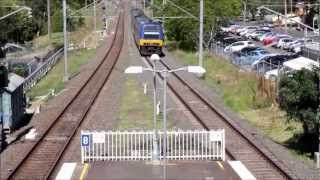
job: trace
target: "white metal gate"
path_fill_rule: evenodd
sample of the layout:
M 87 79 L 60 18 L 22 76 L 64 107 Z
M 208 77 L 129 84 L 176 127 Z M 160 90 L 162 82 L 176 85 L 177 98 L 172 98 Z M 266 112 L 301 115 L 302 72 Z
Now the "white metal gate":
M 152 159 L 154 131 L 109 131 L 95 132 L 81 131 L 81 152 L 82 162 L 112 160 L 116 161 L 121 160 L 150 160 Z M 203 130 L 195 130 L 191 131 L 167 131 L 166 159 L 173 160 L 225 160 L 225 134 L 224 130 L 209 131 Z M 158 132 L 158 146 L 160 159 L 163 159 L 163 132 Z

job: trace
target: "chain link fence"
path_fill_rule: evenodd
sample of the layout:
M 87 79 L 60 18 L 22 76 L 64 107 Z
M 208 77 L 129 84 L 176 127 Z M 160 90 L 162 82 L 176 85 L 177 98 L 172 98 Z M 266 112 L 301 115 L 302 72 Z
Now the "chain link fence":
M 218 56 L 232 64 L 236 67 L 240 69 L 243 73 L 247 73 L 253 76 L 257 79 L 258 83 L 258 89 L 263 97 L 266 97 L 275 102 L 277 98 L 278 90 L 278 85 L 280 80 L 280 76 L 282 65 L 280 64 L 273 64 L 272 62 L 264 61 L 259 61 L 259 63 L 255 63 L 251 60 L 244 58 L 245 54 L 239 53 L 232 53 L 225 51 L 227 44 L 223 44 L 222 42 L 218 42 L 214 41 L 210 46 L 209 51 L 215 55 Z

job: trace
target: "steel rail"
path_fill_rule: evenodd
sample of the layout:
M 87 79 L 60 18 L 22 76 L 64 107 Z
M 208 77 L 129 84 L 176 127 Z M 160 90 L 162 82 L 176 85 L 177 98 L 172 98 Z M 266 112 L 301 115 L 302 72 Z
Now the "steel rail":
M 272 165 L 273 165 L 275 169 L 279 171 L 281 175 L 287 179 L 297 179 L 296 175 L 288 173 L 288 169 L 284 169 L 272 160 L 272 158 L 265 154 L 261 148 L 251 139 L 247 137 L 247 135 L 242 132 L 243 130 L 232 122 L 232 121 L 229 117 L 210 102 L 197 90 L 193 88 L 190 84 L 181 77 L 178 73 L 175 72 L 171 75 L 173 75 L 195 95 L 208 107 L 214 112 L 233 130 L 238 134 L 252 146 L 256 152 L 268 162 Z M 193 109 L 184 99 L 174 88 L 172 84 L 168 81 L 168 85 L 171 90 L 185 106 L 190 112 L 206 130 L 210 129 L 207 124 L 206 122 L 202 121 L 201 117 L 196 113 Z M 231 152 L 231 151 L 226 148 L 226 152 L 229 157 L 233 160 L 237 160 L 237 156 Z M 167 64 L 162 60 L 160 60 L 161 64 L 167 69 L 171 69 L 168 64 Z M 146 58 L 147 61 L 150 66 L 152 66 L 152 64 L 148 58 Z M 162 75 L 159 73 L 157 74 L 163 79 Z
M 94 102 L 102 88 L 104 83 L 105 84 L 111 72 L 114 67 L 119 56 L 121 51 L 122 45 L 120 49 L 116 49 L 115 44 L 117 39 L 119 39 L 119 31 L 122 31 L 122 33 L 119 41 L 122 41 L 119 43 L 123 44 L 123 38 L 124 33 L 123 26 L 124 25 L 123 18 L 123 13 L 121 13 L 118 18 L 118 21 L 116 27 L 116 33 L 113 38 L 111 45 L 107 51 L 102 61 L 98 65 L 94 71 L 86 81 L 76 93 L 74 97 L 69 101 L 64 109 L 60 112 L 52 123 L 46 128 L 44 132 L 37 141 L 23 158 L 18 164 L 10 173 L 6 179 L 13 179 L 15 175 L 20 169 L 27 160 L 40 144 L 41 144 L 45 137 L 49 136 L 48 133 L 53 129 L 56 124 L 58 124 L 58 120 L 62 117 L 67 110 L 75 101 L 79 96 L 82 91 L 88 84 L 93 78 L 101 67 L 106 61 L 107 58 L 110 54 L 112 50 L 119 50 L 119 53 L 115 56 L 116 59 L 106 77 L 103 83 L 97 92 L 90 101 L 89 105 Z M 49 179 L 51 175 L 62 156 L 72 139 L 76 133 L 79 127 L 86 116 L 90 109 L 90 105 L 81 116 L 80 120 L 77 120 L 76 124 L 66 142 L 62 145 L 63 147 L 58 153 L 58 155 L 54 161 L 51 165 L 49 170 L 50 171 L 46 172 L 45 179 Z M 39 178 L 38 176 L 34 178 Z

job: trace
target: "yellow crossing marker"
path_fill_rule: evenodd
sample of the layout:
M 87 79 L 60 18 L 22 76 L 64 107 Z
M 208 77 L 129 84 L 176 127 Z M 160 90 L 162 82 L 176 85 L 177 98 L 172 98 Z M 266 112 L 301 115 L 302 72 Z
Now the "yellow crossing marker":
M 84 180 L 88 172 L 89 166 L 89 164 L 87 163 L 85 163 L 83 168 L 81 172 L 81 174 L 79 180 Z

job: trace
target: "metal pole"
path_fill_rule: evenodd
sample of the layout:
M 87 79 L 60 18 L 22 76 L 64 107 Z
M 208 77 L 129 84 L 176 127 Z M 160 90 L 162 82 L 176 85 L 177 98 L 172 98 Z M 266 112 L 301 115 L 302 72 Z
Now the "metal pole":
M 318 60 L 318 66 L 319 64 L 318 71 L 318 83 L 317 87 L 318 91 L 318 97 L 317 101 L 318 107 L 318 113 L 317 111 L 318 115 L 318 152 L 317 157 L 318 155 L 317 160 L 318 160 L 317 164 L 317 168 L 320 168 L 320 55 L 319 53 Z M 319 35 L 319 40 L 318 45 L 320 51 L 320 33 Z M 318 24 L 319 30 L 320 28 L 320 24 Z M 319 12 L 319 17 L 320 15 L 320 10 Z
M 64 40 L 64 61 L 65 59 L 64 64 L 64 81 L 68 81 L 69 77 L 68 72 L 68 61 L 67 57 L 68 57 L 67 53 L 68 49 L 67 30 L 67 21 L 66 17 L 67 19 L 66 4 L 66 0 L 63 0 L 63 24 Z
M 153 90 L 154 108 L 153 121 L 154 125 L 154 129 L 153 146 L 153 155 L 152 159 L 155 160 L 159 160 L 158 140 L 158 138 L 157 121 L 157 102 L 156 85 L 156 62 L 154 59 L 153 64 Z
M 154 3 L 153 0 L 151 0 L 151 17 L 153 17 L 154 16 L 153 11 L 153 7 Z
M 203 4 L 203 0 L 200 0 L 200 26 L 199 41 L 199 66 L 201 66 L 202 68 L 203 64 L 203 13 L 204 9 Z
M 318 18 L 317 20 L 319 21 L 317 21 L 318 25 L 319 34 L 320 32 L 320 5 L 318 7 L 318 13 L 319 11 Z M 318 0 L 319 4 L 320 4 L 320 0 Z M 320 43 L 320 40 L 319 41 Z
M 51 37 L 52 39 L 51 34 L 51 11 L 50 7 L 51 5 L 50 0 L 47 0 L 47 9 L 48 23 L 48 34 L 49 44 L 51 47 Z
M 95 33 L 97 29 L 96 24 L 96 0 L 94 0 L 94 5 L 93 3 L 94 7 L 93 10 L 94 12 L 93 11 L 94 15 L 94 31 Z
M 284 0 L 285 12 L 285 31 L 287 32 L 288 31 L 287 24 L 287 0 Z
M 245 0 L 244 2 L 243 0 L 244 7 L 244 11 L 243 20 L 244 25 L 246 21 L 247 5 L 247 0 Z
M 293 0 L 290 0 L 290 14 L 294 16 L 293 13 Z M 290 28 L 292 28 L 293 23 L 290 23 Z
M 166 113 L 167 107 L 166 107 L 167 85 L 167 78 L 168 72 L 164 72 L 163 78 L 164 76 L 163 89 L 163 94 L 164 92 L 163 99 L 163 167 L 164 173 L 163 178 L 166 179 L 166 159 L 167 154 L 166 150 L 167 138 L 167 120 Z
M 1 147 L 0 150 L 1 153 L 4 149 L 5 145 L 4 141 L 6 140 L 2 138 L 5 136 L 3 135 L 4 131 L 4 129 L 3 131 L 4 127 L 3 112 L 3 98 L 2 93 L 3 95 L 3 90 L 4 89 L 0 88 L 0 110 L 1 108 L 0 115 L 1 125 L 0 140 L 1 140 L 0 143 L 1 143 L 0 146 Z
M 30 8 L 24 7 L 21 8 L 8 14 L 1 17 L 0 16 L 0 20 L 2 20 L 6 18 L 19 12 L 23 10 L 26 10 L 31 11 Z

